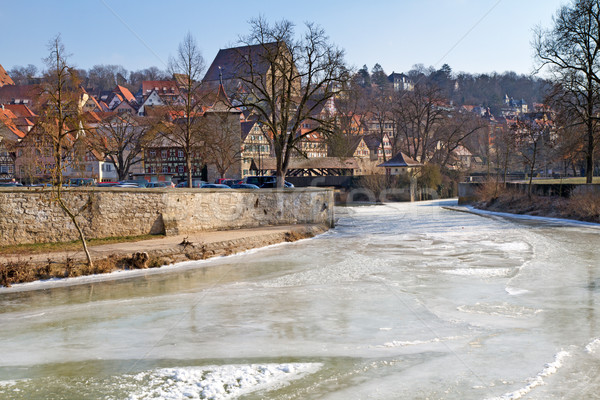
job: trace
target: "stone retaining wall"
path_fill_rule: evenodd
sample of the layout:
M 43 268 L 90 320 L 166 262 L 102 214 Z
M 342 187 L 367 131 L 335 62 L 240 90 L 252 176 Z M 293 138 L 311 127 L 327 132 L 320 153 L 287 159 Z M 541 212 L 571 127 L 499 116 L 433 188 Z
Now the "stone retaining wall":
M 64 198 L 72 208 L 79 209 L 87 205 L 78 217 L 88 238 L 97 238 L 164 233 L 169 236 L 211 230 L 222 230 L 274 225 L 304 223 L 333 225 L 334 215 L 334 195 L 331 189 L 300 188 L 280 190 L 158 189 L 91 188 L 64 190 Z M 0 188 L 0 245 L 27 243 L 64 241 L 77 239 L 76 230 L 68 217 L 51 199 L 52 192 L 48 189 Z

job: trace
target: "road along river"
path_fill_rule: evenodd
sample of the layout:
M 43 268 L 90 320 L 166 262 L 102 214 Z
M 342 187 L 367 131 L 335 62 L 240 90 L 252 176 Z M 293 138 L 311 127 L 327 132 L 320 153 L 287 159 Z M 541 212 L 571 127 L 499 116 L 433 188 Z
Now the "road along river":
M 0 290 L 0 399 L 334 399 L 588 399 L 600 397 L 600 227 L 576 223 L 473 215 L 442 209 L 453 200 L 422 203 L 337 208 L 337 228 L 319 237 L 208 261 L 187 263 L 163 273 L 64 287 L 47 283 L 38 291 Z

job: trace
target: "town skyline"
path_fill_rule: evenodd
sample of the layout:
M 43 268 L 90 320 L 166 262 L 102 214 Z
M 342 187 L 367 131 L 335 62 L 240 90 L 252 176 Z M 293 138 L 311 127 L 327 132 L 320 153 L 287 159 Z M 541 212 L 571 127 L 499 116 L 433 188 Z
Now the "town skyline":
M 250 12 L 242 5 L 225 10 L 214 4 L 191 4 L 176 2 L 165 9 L 155 2 L 146 3 L 145 7 L 105 0 L 97 2 L 63 2 L 60 7 L 37 1 L 29 2 L 27 8 L 19 4 L 7 4 L 0 12 L 3 22 L 2 35 L 12 38 L 1 44 L 2 62 L 6 69 L 33 64 L 41 71 L 48 41 L 59 32 L 76 68 L 88 69 L 103 64 L 118 64 L 131 71 L 155 66 L 165 70 L 169 56 L 173 55 L 182 37 L 188 32 L 197 38 L 207 66 L 219 50 L 236 45 L 238 37 L 248 31 L 247 20 L 261 15 L 272 22 L 288 18 L 302 30 L 303 21 L 311 21 L 323 27 L 333 43 L 345 50 L 347 64 L 358 69 L 366 64 L 370 69 L 378 62 L 387 73 L 408 71 L 416 64 L 438 68 L 447 63 L 455 71 L 475 74 L 511 71 L 521 74 L 530 74 L 534 68 L 530 43 L 534 25 L 549 26 L 556 11 L 563 1 L 529 1 L 524 4 L 512 0 L 474 1 L 468 0 L 409 2 L 370 2 L 367 8 L 360 2 L 346 2 L 344 10 L 335 4 L 320 4 L 313 1 L 297 4 L 280 5 L 270 1 L 262 1 Z M 32 22 L 27 30 L 19 30 L 17 16 L 25 11 Z M 164 28 L 165 21 L 174 28 Z M 209 14 L 210 18 L 197 18 Z

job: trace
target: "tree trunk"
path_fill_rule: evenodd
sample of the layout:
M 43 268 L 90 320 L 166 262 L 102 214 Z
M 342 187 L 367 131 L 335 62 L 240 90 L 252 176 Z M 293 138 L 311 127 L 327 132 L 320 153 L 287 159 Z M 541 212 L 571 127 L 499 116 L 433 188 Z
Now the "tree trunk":
M 588 141 L 587 145 L 586 166 L 586 183 L 589 184 L 593 183 L 594 161 L 594 133 L 593 128 L 590 124 L 588 127 Z
M 536 159 L 537 147 L 537 141 L 534 142 L 532 161 L 531 164 L 530 173 L 530 177 L 528 187 L 528 197 L 531 198 L 532 194 L 532 181 L 535 168 Z
M 193 175 L 191 159 L 191 154 L 190 156 L 189 152 L 186 158 L 187 169 L 188 183 L 188 188 L 192 188 L 193 186 Z
M 76 219 L 77 216 L 68 208 L 59 194 L 59 198 L 57 200 L 59 205 L 67 215 L 68 215 L 75 226 L 78 232 L 87 261 L 87 264 L 90 269 L 93 268 L 93 262 L 87 246 L 87 242 L 86 241 L 85 236 L 79 224 Z

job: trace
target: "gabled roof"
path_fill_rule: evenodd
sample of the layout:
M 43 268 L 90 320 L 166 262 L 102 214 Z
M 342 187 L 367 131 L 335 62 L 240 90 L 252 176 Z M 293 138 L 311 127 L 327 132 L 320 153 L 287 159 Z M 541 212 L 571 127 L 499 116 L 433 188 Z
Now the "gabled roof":
M 14 138 L 8 137 L 8 139 L 20 139 L 24 138 L 26 134 L 17 128 L 15 121 L 16 117 L 14 113 L 9 110 L 0 107 L 0 129 L 3 125 L 11 133 L 15 136 Z
M 35 117 L 37 116 L 30 108 L 23 104 L 5 104 L 4 107 L 6 110 L 10 110 L 16 117 L 21 117 L 26 118 Z
M 257 120 L 246 120 L 248 121 L 241 122 L 241 139 L 243 143 L 257 122 Z
M 397 154 L 389 160 L 381 164 L 377 165 L 377 167 L 385 167 L 389 168 L 394 167 L 398 168 L 407 167 L 411 167 L 422 166 L 422 165 L 401 152 Z
M 364 137 L 362 136 L 351 136 L 347 137 L 348 142 L 347 145 L 347 156 L 352 156 L 356 151 L 361 142 L 364 142 Z
M 277 41 L 269 43 L 253 45 L 224 49 L 220 49 L 218 53 L 205 75 L 203 81 L 208 82 L 218 82 L 221 78 L 221 73 L 223 81 L 234 79 L 239 76 L 249 76 L 251 71 L 249 60 L 251 61 L 254 74 L 262 75 L 266 74 L 270 67 L 269 63 L 265 61 L 264 56 L 269 52 L 275 50 L 278 45 Z
M 83 113 L 83 118 L 86 122 L 87 123 L 97 123 L 101 122 L 101 119 L 97 112 L 90 111 L 88 112 Z
M 179 95 L 179 88 L 177 82 L 173 80 L 158 80 L 154 81 L 142 81 L 142 95 L 146 96 L 151 93 L 152 90 L 156 90 L 158 95 Z
M 7 85 L 14 85 L 14 82 L 10 77 L 0 63 L 0 87 Z
M 120 103 L 114 108 L 114 110 L 118 110 L 129 109 L 135 111 L 137 111 L 135 106 L 129 102 L 128 101 L 124 101 Z
M 122 98 L 126 99 L 129 102 L 136 102 L 135 96 L 125 87 L 119 85 L 118 84 L 114 90 L 115 93 L 117 93 L 121 94 Z
M 86 103 L 90 102 L 101 111 L 102 109 L 102 108 L 96 99 L 92 96 L 90 96 L 86 102 Z
M 369 149 L 376 149 L 380 147 L 381 145 L 381 141 L 380 137 L 376 134 L 370 134 L 364 136 L 364 141 L 365 143 Z M 387 136 L 386 132 L 385 134 L 384 132 L 384 136 Z
M 39 85 L 6 85 L 1 87 L 0 88 L 0 103 L 13 103 L 17 100 L 29 100 L 32 102 L 37 98 L 42 91 L 42 87 Z

